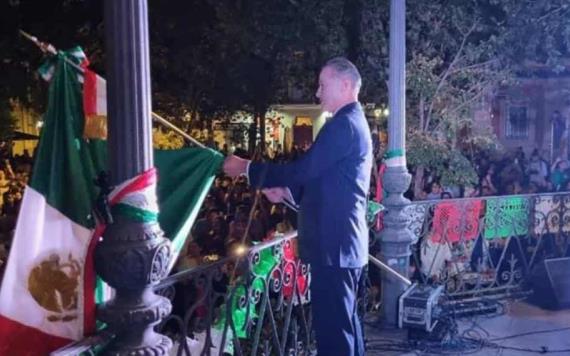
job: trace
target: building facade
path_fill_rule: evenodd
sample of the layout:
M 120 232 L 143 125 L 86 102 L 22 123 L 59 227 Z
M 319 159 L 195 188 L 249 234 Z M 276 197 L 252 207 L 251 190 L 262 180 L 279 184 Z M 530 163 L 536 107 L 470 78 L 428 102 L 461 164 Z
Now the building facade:
M 568 131 L 565 129 L 570 127 L 570 77 L 554 77 L 542 78 L 520 78 L 515 85 L 501 88 L 478 104 L 473 107 L 474 123 L 475 129 L 483 129 L 490 128 L 497 137 L 501 145 L 507 150 L 513 150 L 520 147 L 528 154 L 537 148 L 544 158 L 553 159 L 562 154 L 568 155 L 567 147 L 563 152 L 562 145 L 568 146 Z

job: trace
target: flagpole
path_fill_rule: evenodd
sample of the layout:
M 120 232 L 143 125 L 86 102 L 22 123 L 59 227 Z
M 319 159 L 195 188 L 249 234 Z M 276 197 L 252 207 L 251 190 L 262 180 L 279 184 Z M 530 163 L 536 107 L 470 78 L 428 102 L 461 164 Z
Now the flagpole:
M 43 53 L 52 55 L 56 55 L 57 51 L 53 45 L 39 41 L 36 37 L 22 30 L 19 30 L 20 34 L 38 46 Z
M 158 122 L 171 129 L 179 134 L 196 145 L 202 148 L 207 148 L 201 143 L 193 138 L 181 129 L 170 122 L 156 113 L 152 112 L 152 118 L 156 120 Z
M 189 141 L 197 146 L 203 148 L 207 147 L 195 139 L 178 127 L 167 120 L 161 116 L 153 112 L 151 112 L 152 117 L 154 120 L 171 129 L 182 136 Z M 58 51 L 52 44 L 39 41 L 38 38 L 22 30 L 19 30 L 20 34 L 35 44 L 44 54 L 53 55 L 57 55 Z M 86 72 L 83 68 L 67 58 L 63 58 L 66 62 L 82 73 Z

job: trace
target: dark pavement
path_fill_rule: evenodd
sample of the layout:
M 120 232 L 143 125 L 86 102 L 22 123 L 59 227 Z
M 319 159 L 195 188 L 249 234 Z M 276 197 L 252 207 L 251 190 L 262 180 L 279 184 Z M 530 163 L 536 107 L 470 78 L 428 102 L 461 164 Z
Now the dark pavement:
M 485 339 L 489 344 L 459 342 L 457 337 L 453 340 L 457 349 L 447 348 L 444 352 L 437 349 L 438 343 L 429 344 L 436 347 L 430 350 L 412 349 L 407 340 L 407 333 L 403 330 L 384 330 L 377 327 L 372 315 L 365 321 L 368 344 L 368 355 L 397 356 L 426 355 L 461 355 L 492 356 L 496 355 L 509 356 L 530 355 L 537 354 L 570 355 L 570 309 L 555 311 L 548 311 L 523 302 L 515 302 L 505 307 L 505 312 L 501 315 L 491 317 L 485 316 L 480 316 L 457 320 L 458 335 L 462 335 L 475 339 Z

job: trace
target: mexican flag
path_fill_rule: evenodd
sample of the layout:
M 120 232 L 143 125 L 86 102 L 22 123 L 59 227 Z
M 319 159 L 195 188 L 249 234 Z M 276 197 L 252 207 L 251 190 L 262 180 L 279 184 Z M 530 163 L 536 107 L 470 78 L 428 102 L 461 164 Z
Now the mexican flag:
M 84 74 L 83 93 L 83 105 L 85 117 L 84 132 L 85 137 L 92 138 L 105 139 L 107 136 L 107 120 L 106 81 L 104 79 L 88 68 L 85 68 Z
M 44 119 L 45 123 L 36 155 L 32 177 L 25 191 L 11 249 L 0 292 L 0 355 L 44 355 L 74 340 L 78 340 L 93 332 L 95 327 L 95 290 L 96 280 L 93 264 L 93 251 L 99 236 L 94 236 L 95 220 L 91 209 L 98 192 L 92 181 L 106 166 L 106 142 L 101 140 L 86 140 L 83 135 L 84 119 L 82 89 L 77 77 L 77 71 L 63 59 L 66 54 L 60 53 L 57 58 L 49 90 L 49 104 Z M 169 151 L 155 151 L 155 163 L 159 179 L 157 191 L 160 210 L 159 223 L 172 242 L 175 253 L 180 251 L 203 200 L 223 159 L 219 153 L 208 149 L 193 148 Z

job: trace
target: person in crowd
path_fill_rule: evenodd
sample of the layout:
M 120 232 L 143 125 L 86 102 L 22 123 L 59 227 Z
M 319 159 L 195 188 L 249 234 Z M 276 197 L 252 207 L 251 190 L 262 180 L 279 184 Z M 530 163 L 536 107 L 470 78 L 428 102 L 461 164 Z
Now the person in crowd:
M 426 199 L 429 200 L 436 200 L 441 199 L 441 196 L 443 192 L 443 190 L 439 182 L 435 181 L 431 183 L 431 189 L 429 194 L 427 194 Z
M 495 194 L 494 192 L 489 186 L 485 185 L 486 186 L 481 186 L 481 196 L 485 197 L 492 196 Z
M 504 167 L 500 172 L 498 181 L 499 181 L 501 187 L 505 187 L 510 184 L 516 181 L 521 182 L 524 180 L 524 172 L 519 162 L 519 158 L 515 155 L 515 159 L 508 159 L 505 161 L 506 165 Z
M 364 346 L 359 318 L 356 312 L 356 300 L 361 276 L 368 259 L 368 229 L 365 216 L 372 164 L 372 142 L 368 125 L 358 98 L 361 82 L 360 74 L 354 65 L 344 58 L 334 58 L 326 63 L 320 74 L 317 94 L 323 110 L 333 114 L 321 130 L 316 140 L 310 148 L 296 160 L 285 165 L 253 162 L 234 156 L 227 157 L 224 163 L 224 172 L 233 177 L 246 174 L 252 187 L 273 188 L 264 190 L 266 195 L 272 202 L 280 202 L 292 195 L 300 204 L 299 241 L 301 257 L 311 265 L 311 291 L 313 322 L 317 343 L 317 353 L 322 356 L 331 355 L 364 355 Z
M 553 143 L 552 141 L 553 149 L 560 153 L 563 136 L 566 129 L 566 119 L 564 118 L 559 110 L 555 110 L 553 113 L 551 118 L 552 132 L 553 133 L 552 137 Z
M 4 201 L 3 199 L 4 195 L 10 188 L 10 181 L 6 176 L 4 170 L 0 170 L 0 206 L 2 206 Z
M 527 173 L 529 177 L 529 182 L 536 184 L 539 187 L 544 187 L 546 184 L 546 179 L 549 173 L 547 164 L 543 158 L 539 155 L 538 149 L 534 149 L 532 153 L 530 159 L 527 169 Z
M 493 181 L 494 179 L 495 169 L 494 165 L 491 165 L 487 170 L 486 174 L 482 180 L 481 181 L 480 186 L 481 184 L 482 194 L 484 196 L 489 196 L 494 195 L 498 193 L 498 189 L 495 186 L 495 185 Z
M 558 191 L 563 190 L 570 178 L 568 170 L 569 168 L 568 161 L 560 159 L 558 159 L 553 163 L 550 178 L 550 182 L 553 186 L 553 190 Z
M 464 187 L 463 196 L 463 197 L 468 198 L 480 196 L 480 188 L 481 187 L 477 186 L 468 185 Z
M 269 229 L 275 230 L 278 224 L 286 220 L 287 212 L 288 208 L 284 205 L 274 205 L 271 210 L 268 219 L 269 219 L 268 224 Z
M 529 182 L 528 185 L 526 192 L 528 194 L 535 194 L 540 192 L 540 188 L 539 188 L 538 184 L 537 184 L 533 182 Z
M 249 206 L 245 205 L 239 205 L 236 209 L 233 219 L 229 224 L 228 242 L 241 242 L 244 237 L 248 225 L 249 211 Z M 245 237 L 246 242 L 252 240 L 250 235 Z M 250 233 L 248 230 L 248 234 Z
M 221 211 L 213 207 L 207 212 L 206 217 L 199 219 L 196 221 L 192 230 L 192 237 L 193 241 L 197 243 L 201 248 L 204 251 L 216 250 L 216 241 L 213 240 L 219 237 L 216 230 Z M 222 244 L 223 247 L 223 241 Z
M 21 200 L 21 194 L 16 190 L 10 190 L 4 194 L 4 202 L 2 208 L 2 215 L 11 217 L 16 218 L 18 213 Z

